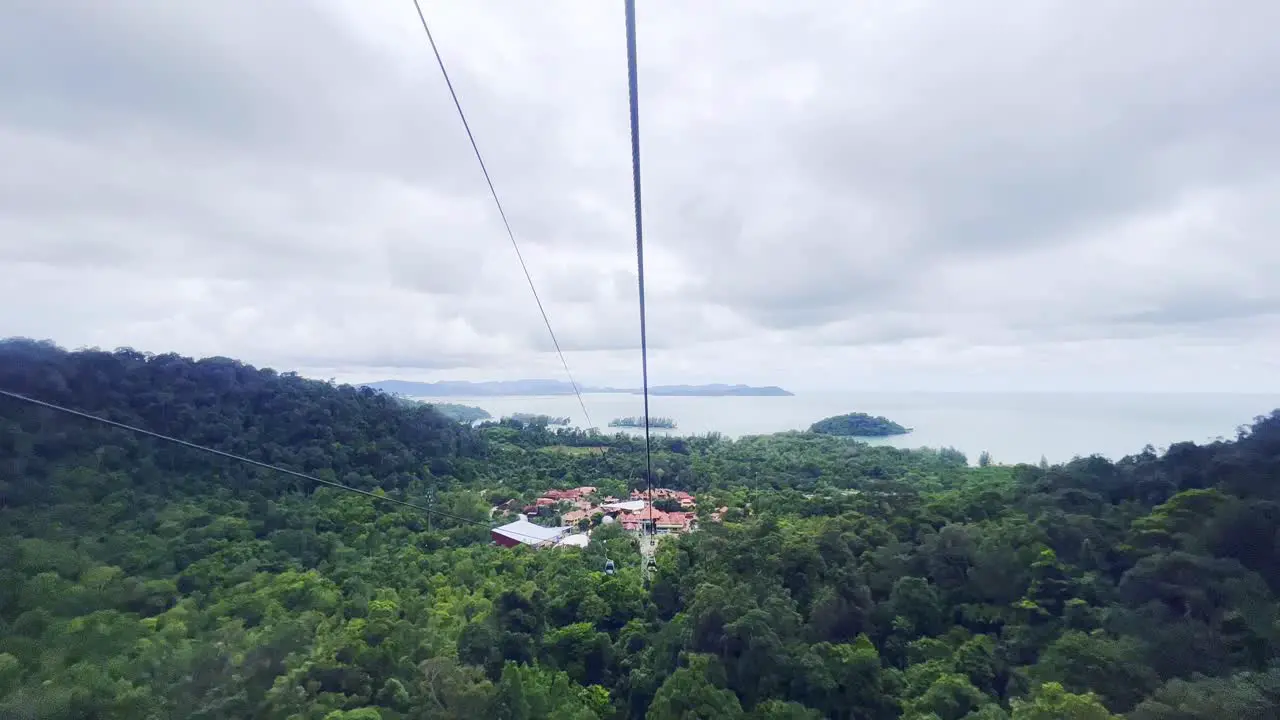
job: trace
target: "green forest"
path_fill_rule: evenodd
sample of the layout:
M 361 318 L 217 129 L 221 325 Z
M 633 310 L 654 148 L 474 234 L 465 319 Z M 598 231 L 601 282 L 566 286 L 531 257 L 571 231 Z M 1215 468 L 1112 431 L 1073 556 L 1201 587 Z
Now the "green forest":
M 510 500 L 528 501 L 547 489 L 593 485 L 616 494 L 645 485 L 644 439 L 506 422 L 473 428 L 385 394 L 252 367 L 228 358 L 194 359 L 124 350 L 67 352 L 47 342 L 0 342 L 0 388 L 364 490 L 366 497 L 0 396 L 0 718 L 373 720 L 553 718 L 947 720 L 1199 720 L 1280 718 L 1280 412 L 1256 419 L 1232 441 L 1141 449 L 1117 462 L 1090 456 L 1062 464 L 970 467 L 961 452 L 875 447 L 842 437 L 796 432 L 731 440 L 715 435 L 653 438 L 655 484 L 697 493 L 700 514 L 724 507 L 723 520 L 657 543 L 657 574 L 646 584 L 634 540 L 614 525 L 598 528 L 588 548 L 506 549 L 489 541 L 490 508 Z M 438 515 L 386 502 L 384 498 L 431 505 Z
M 872 416 L 868 414 L 855 412 L 843 415 L 828 417 L 813 424 L 810 428 L 810 432 L 830 435 L 856 437 L 883 437 L 906 434 L 912 430 L 882 416 Z
M 471 423 L 476 421 L 492 419 L 492 415 L 487 411 L 478 407 L 452 403 L 430 402 L 431 407 L 449 419 L 464 423 Z
M 571 418 L 564 416 L 552 416 L 545 414 L 541 414 L 518 412 L 502 419 L 525 425 L 536 425 L 567 426 L 571 424 Z

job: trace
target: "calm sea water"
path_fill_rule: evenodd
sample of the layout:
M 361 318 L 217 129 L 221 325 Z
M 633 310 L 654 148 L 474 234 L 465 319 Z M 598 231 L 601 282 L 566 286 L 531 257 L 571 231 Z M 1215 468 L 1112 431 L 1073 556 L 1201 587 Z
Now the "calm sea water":
M 902 447 L 953 447 L 967 454 L 973 463 L 984 449 L 999 463 L 1036 462 L 1043 456 L 1052 463 L 1096 453 L 1115 459 L 1140 451 L 1148 443 L 1160 450 L 1178 441 L 1208 442 L 1218 438 L 1233 438 L 1238 427 L 1280 406 L 1280 395 L 1188 393 L 1184 394 L 922 393 L 831 393 L 804 393 L 789 397 L 652 397 L 650 415 L 672 417 L 678 424 L 677 434 L 701 434 L 714 431 L 733 437 L 805 428 L 823 417 L 855 411 L 884 416 L 914 429 L 911 434 L 875 441 Z M 481 407 L 497 417 L 520 411 L 570 417 L 578 427 L 586 424 L 575 396 L 547 397 L 496 397 L 440 399 L 444 401 Z M 591 394 L 583 396 L 594 423 L 603 429 L 611 418 L 643 415 L 642 398 L 634 395 Z

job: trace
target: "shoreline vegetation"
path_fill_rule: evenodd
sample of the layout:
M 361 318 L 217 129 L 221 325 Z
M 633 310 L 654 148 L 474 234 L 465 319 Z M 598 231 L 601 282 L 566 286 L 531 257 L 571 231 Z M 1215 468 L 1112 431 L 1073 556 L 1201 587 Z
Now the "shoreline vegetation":
M 633 417 L 615 418 L 608 423 L 608 427 L 629 428 L 645 428 L 645 422 L 644 417 Z M 656 429 L 677 429 L 676 421 L 671 417 L 650 417 L 649 422 L 649 427 Z
M 897 436 L 910 433 L 914 429 L 905 427 L 882 416 L 874 416 L 856 412 L 826 418 L 811 425 L 809 431 L 818 434 L 860 438 Z
M 564 416 L 553 416 L 542 414 L 520 412 L 516 412 L 502 418 L 504 420 L 509 420 L 528 425 L 555 426 L 567 426 L 571 424 L 571 418 Z
M 471 423 L 479 421 L 492 419 L 492 415 L 487 411 L 478 407 L 452 403 L 436 403 L 432 402 L 427 404 L 446 417 L 462 423 Z

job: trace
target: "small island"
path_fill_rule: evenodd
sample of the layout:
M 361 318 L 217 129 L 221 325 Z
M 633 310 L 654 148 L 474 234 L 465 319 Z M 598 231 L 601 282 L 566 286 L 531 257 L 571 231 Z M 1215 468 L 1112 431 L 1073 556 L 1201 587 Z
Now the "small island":
M 609 427 L 638 428 L 646 427 L 644 417 L 624 417 L 622 418 L 615 418 L 608 423 Z M 650 428 L 669 429 L 676 429 L 676 423 L 672 418 L 666 417 L 651 417 L 648 424 Z
M 466 423 L 472 423 L 477 421 L 491 419 L 491 414 L 482 408 L 452 403 L 429 403 L 431 407 L 444 416 L 457 422 Z
M 543 414 L 526 413 L 518 412 L 511 415 L 505 419 L 521 423 L 526 425 L 545 426 L 567 426 L 571 424 L 570 417 L 554 416 Z
M 912 430 L 881 416 L 873 416 L 863 413 L 852 413 L 826 418 L 815 423 L 810 428 L 810 432 L 821 434 L 852 437 L 886 437 L 910 433 Z

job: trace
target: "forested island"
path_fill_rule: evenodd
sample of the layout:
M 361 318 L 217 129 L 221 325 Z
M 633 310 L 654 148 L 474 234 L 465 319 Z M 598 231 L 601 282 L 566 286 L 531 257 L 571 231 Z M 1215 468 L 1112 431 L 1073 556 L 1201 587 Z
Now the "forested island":
M 429 406 L 231 361 L 119 350 L 67 352 L 45 342 L 0 341 L 0 388 L 365 491 L 361 495 L 0 396 L 0 718 L 406 720 L 503 718 L 805 720 L 1202 720 L 1275 718 L 1280 688 L 1280 411 L 1257 419 L 1231 441 L 1139 449 L 1119 462 L 1090 456 L 1062 464 L 969 467 L 963 453 L 873 446 L 806 431 L 747 438 L 654 436 L 652 465 L 666 486 L 698 493 L 698 513 L 723 519 L 657 543 L 655 576 L 646 585 L 634 537 L 607 523 L 593 530 L 587 548 L 503 548 L 491 542 L 490 508 L 527 505 L 547 489 L 590 485 L 618 498 L 646 485 L 645 440 L 558 427 L 457 424 Z M 381 498 L 435 507 L 437 516 Z
M 491 414 L 482 408 L 452 403 L 430 403 L 430 405 L 444 416 L 459 422 L 469 423 L 493 418 Z
M 544 396 L 573 395 L 575 391 L 571 383 L 554 380 L 487 381 L 483 382 L 455 381 L 421 382 L 394 380 L 386 380 L 368 384 L 364 386 L 411 397 L 470 397 L 493 396 Z M 791 392 L 776 386 L 753 387 L 741 384 L 717 384 L 699 385 L 662 385 L 650 387 L 650 396 L 793 396 Z M 642 389 L 584 386 L 578 389 L 584 393 L 642 394 Z
M 518 412 L 510 415 L 508 419 L 525 424 L 557 426 L 567 426 L 571 424 L 571 418 L 564 416 L 550 416 L 545 414 L 523 413 Z
M 821 434 L 854 437 L 886 437 L 909 433 L 912 430 L 881 416 L 873 416 L 863 413 L 850 413 L 843 415 L 828 417 L 811 425 L 810 432 Z
M 609 427 L 636 428 L 645 428 L 645 419 L 643 416 L 637 417 L 631 417 L 614 418 L 608 423 Z M 674 419 L 667 417 L 650 417 L 648 424 L 650 428 L 669 429 L 676 429 L 677 425 Z

